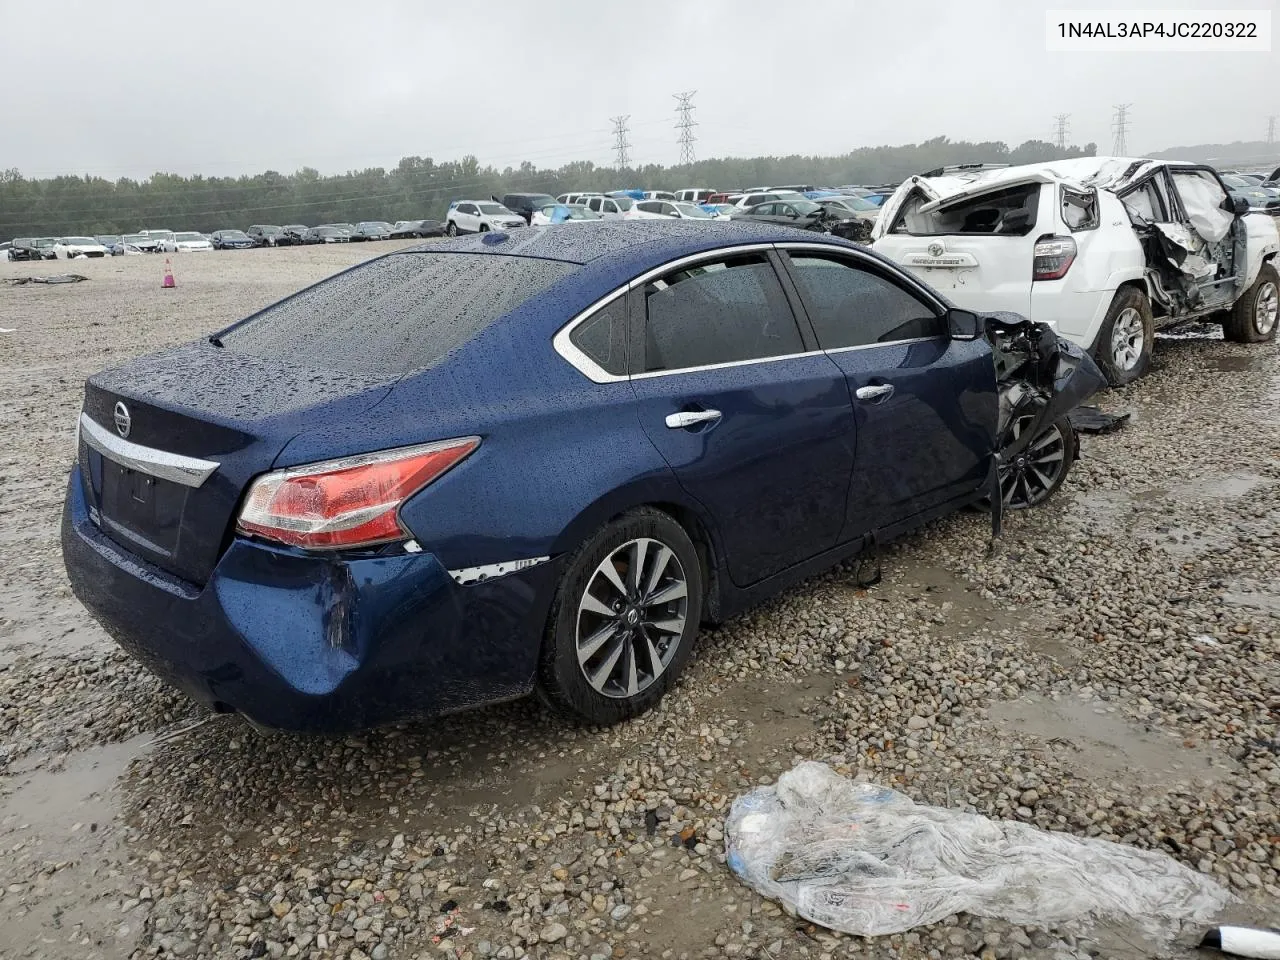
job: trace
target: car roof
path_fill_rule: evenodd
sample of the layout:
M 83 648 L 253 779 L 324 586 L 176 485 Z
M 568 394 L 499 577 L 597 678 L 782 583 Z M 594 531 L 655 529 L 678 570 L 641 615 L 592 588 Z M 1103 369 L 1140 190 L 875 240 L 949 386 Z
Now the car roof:
M 388 255 L 394 256 L 418 252 L 523 256 L 583 264 L 606 258 L 614 260 L 617 265 L 638 273 L 673 259 L 723 246 L 756 243 L 771 243 L 800 240 L 863 249 L 833 237 L 763 223 L 699 222 L 648 220 L 603 220 L 590 232 L 558 231 L 553 228 L 531 227 L 418 245 Z

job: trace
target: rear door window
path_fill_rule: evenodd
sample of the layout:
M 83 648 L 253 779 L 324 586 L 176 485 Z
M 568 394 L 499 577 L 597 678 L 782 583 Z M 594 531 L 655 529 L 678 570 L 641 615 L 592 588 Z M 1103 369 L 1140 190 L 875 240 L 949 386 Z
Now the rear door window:
M 919 209 L 933 202 L 922 193 L 916 192 L 906 199 L 892 232 L 921 236 L 950 235 L 1002 235 L 1025 236 L 1035 227 L 1041 184 L 1033 183 L 1001 190 L 988 192 L 924 212 Z
M 579 265 L 560 261 L 500 255 L 405 253 L 382 257 L 335 276 L 274 305 L 218 336 L 227 351 L 354 373 L 400 376 L 429 366 L 556 281 L 577 270 Z
M 892 281 L 862 266 L 839 257 L 790 252 L 790 266 L 821 347 L 828 350 L 946 336 L 946 321 L 936 308 Z
M 648 284 L 645 290 L 646 315 L 644 372 L 665 371 L 797 354 L 805 351 L 802 336 L 771 264 L 764 255 L 752 254 L 705 262 L 673 272 Z

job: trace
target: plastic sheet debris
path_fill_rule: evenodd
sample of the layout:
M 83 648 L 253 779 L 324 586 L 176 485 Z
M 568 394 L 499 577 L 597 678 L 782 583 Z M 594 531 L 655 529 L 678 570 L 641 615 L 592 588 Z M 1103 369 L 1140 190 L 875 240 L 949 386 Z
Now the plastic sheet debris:
M 1231 899 L 1227 890 L 1167 856 L 1115 843 L 1043 831 L 1015 821 L 998 821 L 952 809 L 917 804 L 905 795 L 877 784 L 850 781 L 819 762 L 802 762 L 779 778 L 776 786 L 759 788 L 735 800 L 725 829 L 728 864 L 744 882 L 807 920 L 837 930 L 867 937 L 897 933 L 959 913 L 1043 926 L 1087 925 L 1091 920 L 1136 921 L 1147 935 L 1164 940 L 1178 933 L 1178 920 L 1206 924 Z
M 1261 960 L 1280 960 L 1280 930 L 1274 930 L 1229 926 L 1222 926 L 1208 930 L 1199 946 L 1233 955 Z
M 1124 426 L 1130 418 L 1131 413 L 1115 414 L 1107 413 L 1095 406 L 1082 406 L 1074 409 L 1068 415 L 1070 422 L 1077 431 L 1094 434 L 1104 434 L 1112 432 Z
M 87 276 L 76 274 L 63 274 L 46 277 L 27 277 L 5 278 L 7 283 L 19 286 L 31 283 L 42 284 L 56 284 L 73 283 L 88 280 Z

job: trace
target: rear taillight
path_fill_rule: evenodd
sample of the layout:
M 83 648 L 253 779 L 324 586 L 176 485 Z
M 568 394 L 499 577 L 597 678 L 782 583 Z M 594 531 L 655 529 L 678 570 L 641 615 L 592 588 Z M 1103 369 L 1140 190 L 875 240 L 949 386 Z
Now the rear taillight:
M 1072 238 L 1048 235 L 1040 238 L 1035 242 L 1033 258 L 1033 280 L 1053 280 L 1062 278 L 1068 271 L 1076 256 L 1077 250 L 1075 242 Z
M 404 501 L 453 467 L 479 446 L 479 437 L 468 437 L 313 464 L 265 474 L 252 483 L 237 522 L 237 531 L 298 547 L 320 549 L 362 547 L 406 538 L 410 535 L 400 524 L 398 510 Z

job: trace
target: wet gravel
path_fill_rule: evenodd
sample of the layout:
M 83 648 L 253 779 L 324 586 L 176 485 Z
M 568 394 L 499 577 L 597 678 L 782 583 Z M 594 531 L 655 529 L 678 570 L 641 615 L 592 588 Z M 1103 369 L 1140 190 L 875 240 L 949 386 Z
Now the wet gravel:
M 990 550 L 987 517 L 974 511 L 943 520 L 883 551 L 883 582 L 861 590 L 853 566 L 837 569 L 702 637 L 683 681 L 654 713 L 607 731 L 568 727 L 529 702 L 341 739 L 261 734 L 232 718 L 208 719 L 116 651 L 70 596 L 57 552 L 57 522 L 82 377 L 124 357 L 193 338 L 382 246 L 177 256 L 178 289 L 159 290 L 161 262 L 150 257 L 76 263 L 93 280 L 67 288 L 1 288 L 0 380 L 9 414 L 0 424 L 0 909 L 0 957 L 611 958 L 1064 957 L 1188 956 L 1200 930 L 1162 946 L 1121 925 L 1060 932 L 962 916 L 911 933 L 866 941 L 813 928 L 741 886 L 724 865 L 722 823 L 733 797 L 809 757 L 899 788 L 917 799 L 1160 850 L 1221 880 L 1240 898 L 1227 915 L 1274 925 L 1280 917 L 1280 584 L 1280 357 L 1275 346 L 1244 347 L 1201 338 L 1161 341 L 1153 375 L 1101 404 L 1134 417 L 1120 432 L 1082 438 L 1083 461 L 1050 506 L 1008 518 L 1004 540 Z M 3 264 L 0 277 L 42 271 L 27 264 Z

